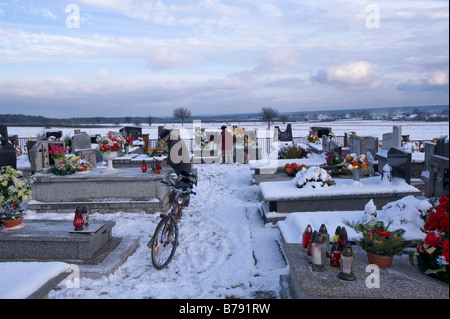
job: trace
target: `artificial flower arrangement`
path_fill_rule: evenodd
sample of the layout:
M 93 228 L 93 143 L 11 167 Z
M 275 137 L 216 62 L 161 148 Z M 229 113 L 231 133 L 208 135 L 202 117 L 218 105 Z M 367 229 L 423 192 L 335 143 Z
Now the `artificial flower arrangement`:
M 418 253 L 417 258 L 418 268 L 427 275 L 433 276 L 442 281 L 449 283 L 449 197 L 445 196 L 439 198 L 438 204 L 433 204 L 433 207 L 428 211 L 424 217 L 425 221 L 423 231 L 427 234 L 423 242 L 418 245 L 416 249 Z
M 315 188 L 334 186 L 335 184 L 330 175 L 323 169 L 317 166 L 311 166 L 313 167 L 303 169 L 299 171 L 299 172 L 295 177 L 293 181 L 298 188 L 302 188 L 306 187 Z
M 168 148 L 167 143 L 162 140 L 160 140 L 157 147 L 153 148 L 149 147 L 148 150 L 148 156 L 153 157 L 166 156 L 168 153 Z
M 124 146 L 129 146 L 129 147 L 131 146 L 132 147 L 135 140 L 132 136 L 131 138 L 131 134 L 128 136 L 123 136 L 124 142 Z
M 284 169 L 285 173 L 289 176 L 293 177 L 301 170 L 307 166 L 305 164 L 301 164 L 299 167 L 297 163 L 290 163 L 292 164 L 287 163 L 286 165 L 285 163 Z
M 52 159 L 57 159 L 61 160 L 64 159 L 65 156 L 69 150 L 69 148 L 64 148 L 61 144 L 55 143 L 50 143 L 49 146 L 49 154 Z
M 112 152 L 116 152 L 121 151 L 122 147 L 124 146 L 126 142 L 124 138 L 122 136 L 118 136 L 111 134 L 113 133 L 109 133 L 104 137 L 100 137 L 102 136 L 97 137 L 98 149 L 100 153 L 101 154 L 105 153 L 109 154 Z
M 355 171 L 359 169 L 363 169 L 364 170 L 368 168 L 369 166 L 368 159 L 366 155 L 364 154 L 357 155 L 354 153 L 352 153 L 344 157 L 343 167 L 348 170 L 351 171 Z
M 52 173 L 56 175 L 69 175 L 74 174 L 79 166 L 78 163 L 79 157 L 75 156 L 66 156 L 52 169 Z
M 385 227 L 383 220 L 382 222 L 374 218 L 366 222 L 351 222 L 347 220 L 342 221 L 347 225 L 352 228 L 357 232 L 362 234 L 362 238 L 356 241 L 356 244 L 367 252 L 378 255 L 391 256 L 402 254 L 406 244 L 403 236 L 406 230 L 399 229 L 392 231 L 388 231 L 390 224 L 389 222 Z
M 339 155 L 335 152 L 330 151 L 325 154 L 326 162 L 327 163 L 321 164 L 322 168 L 326 169 L 329 174 L 333 177 L 350 174 L 349 170 L 343 168 L 343 164 L 344 160 L 347 155 L 346 153 L 341 153 L 343 154 Z
M 307 136 L 307 138 L 308 142 L 313 143 L 317 143 L 319 140 L 318 134 L 316 132 L 315 134 L 311 134 Z
M 17 170 L 10 166 L 1 167 L 0 174 L 0 220 L 14 220 L 22 218 L 24 213 L 23 203 L 27 203 L 32 197 L 31 185 L 34 181 L 33 177 L 26 180 L 23 176 L 23 172 L 21 170 Z

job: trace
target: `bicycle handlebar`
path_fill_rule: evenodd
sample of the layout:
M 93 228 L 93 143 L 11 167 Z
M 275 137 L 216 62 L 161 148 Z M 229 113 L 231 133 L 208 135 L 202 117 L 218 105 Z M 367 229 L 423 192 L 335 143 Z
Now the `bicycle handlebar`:
M 173 186 L 173 188 L 175 184 L 171 183 L 173 182 L 168 182 L 160 180 L 162 181 L 160 182 L 169 186 Z M 192 190 L 189 189 L 190 193 L 190 194 L 197 195 L 197 193 L 192 191 Z

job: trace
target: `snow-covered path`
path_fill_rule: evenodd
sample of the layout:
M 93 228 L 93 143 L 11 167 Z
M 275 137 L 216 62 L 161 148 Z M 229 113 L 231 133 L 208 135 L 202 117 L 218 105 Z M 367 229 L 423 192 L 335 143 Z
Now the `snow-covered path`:
M 180 244 L 172 261 L 167 268 L 158 271 L 152 266 L 150 252 L 146 245 L 150 238 L 159 220 L 159 214 L 150 215 L 143 213 L 92 214 L 90 218 L 98 220 L 113 220 L 117 223 L 113 230 L 114 236 L 120 237 L 129 235 L 140 236 L 141 245 L 119 270 L 109 277 L 98 280 L 82 279 L 80 288 L 66 288 L 63 282 L 55 291 L 50 292 L 49 298 L 212 298 L 279 298 L 279 275 L 288 273 L 288 268 L 282 256 L 279 245 L 279 231 L 271 224 L 264 225 L 257 209 L 259 187 L 251 184 L 251 172 L 247 165 L 235 164 L 212 164 L 210 165 L 197 165 L 199 182 L 195 190 L 198 194 L 191 197 L 190 206 L 185 210 L 180 225 Z M 43 214 L 50 218 L 61 218 L 61 215 Z M 66 215 L 67 220 L 74 217 Z M 41 213 L 34 218 L 41 218 Z

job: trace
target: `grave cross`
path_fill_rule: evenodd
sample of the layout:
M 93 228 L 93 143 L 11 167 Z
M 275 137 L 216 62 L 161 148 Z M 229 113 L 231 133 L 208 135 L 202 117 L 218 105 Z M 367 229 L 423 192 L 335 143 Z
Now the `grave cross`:
M 39 150 L 37 151 L 41 153 L 42 161 L 43 168 L 45 168 L 49 167 L 48 153 L 48 149 L 43 145 L 41 145 Z

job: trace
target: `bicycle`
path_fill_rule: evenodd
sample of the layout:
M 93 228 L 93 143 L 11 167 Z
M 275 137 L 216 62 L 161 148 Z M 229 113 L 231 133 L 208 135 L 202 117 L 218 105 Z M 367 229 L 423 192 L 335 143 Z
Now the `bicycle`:
M 196 195 L 196 192 L 192 192 L 192 184 L 183 180 L 179 180 L 175 183 L 162 181 L 160 182 L 171 187 L 174 193 L 174 199 L 172 203 L 172 207 L 169 213 L 160 215 L 162 219 L 158 224 L 156 228 L 153 236 L 148 245 L 151 250 L 152 262 L 155 268 L 159 270 L 165 268 L 171 261 L 174 255 L 179 242 L 178 224 L 181 217 L 183 208 L 187 206 L 190 198 L 190 194 Z M 190 176 L 196 176 L 191 174 Z

